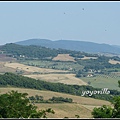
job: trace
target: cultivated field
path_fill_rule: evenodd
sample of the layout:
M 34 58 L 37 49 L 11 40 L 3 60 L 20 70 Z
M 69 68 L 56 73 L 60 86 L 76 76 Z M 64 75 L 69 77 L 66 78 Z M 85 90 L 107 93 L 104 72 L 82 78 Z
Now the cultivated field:
M 58 82 L 66 84 L 77 85 L 88 85 L 88 82 L 90 82 L 90 85 L 96 88 L 106 88 L 120 90 L 118 86 L 118 80 L 120 80 L 120 72 L 114 73 L 109 74 L 111 75 L 105 75 L 99 74 L 95 77 L 87 77 L 77 78 L 76 79 L 75 74 L 72 74 L 68 73 L 70 74 L 66 73 L 70 71 L 64 70 L 59 70 L 44 68 L 35 67 L 13 62 L 0 62 L 0 73 L 11 72 L 15 73 L 19 73 L 28 77 L 35 78 L 35 79 L 44 80 L 49 82 L 53 82 L 57 83 Z
M 16 61 L 16 58 L 5 56 L 7 55 L 1 54 L 0 55 L 0 61 L 3 62 L 12 61 Z
M 83 67 L 83 66 L 75 62 L 68 61 L 70 62 L 62 61 L 54 61 L 40 60 L 25 60 L 21 61 L 23 60 L 19 61 L 21 63 L 26 65 L 35 66 L 42 68 L 47 68 L 61 70 L 62 70 L 77 71 L 84 68 Z
M 15 73 L 17 71 L 13 68 L 10 68 L 5 66 L 5 62 L 0 61 L 0 73 L 11 72 Z
M 120 61 L 112 60 L 110 58 L 109 63 L 114 64 L 118 64 L 116 63 L 120 64 Z
M 13 90 L 23 93 L 28 93 L 28 96 L 34 96 L 36 95 L 43 96 L 44 99 L 48 99 L 53 97 L 53 96 L 57 97 L 72 98 L 74 103 L 63 103 L 55 104 L 57 103 L 53 104 L 46 103 L 34 104 L 39 107 L 37 108 L 39 109 L 43 109 L 52 108 L 55 112 L 55 114 L 49 114 L 48 117 L 51 118 L 65 118 L 63 117 L 75 118 L 75 115 L 79 115 L 82 118 L 90 118 L 92 117 L 91 112 L 92 111 L 94 107 L 98 107 L 104 105 L 111 105 L 111 103 L 107 101 L 95 99 L 93 98 L 89 98 L 78 96 L 72 95 L 61 93 L 49 91 L 44 91 L 31 89 L 15 88 L 10 87 L 2 88 L 1 86 L 0 90 L 0 94 L 6 93 L 7 92 Z
M 15 58 L 9 57 L 3 54 L 0 54 L 0 73 L 11 72 L 9 71 L 13 72 L 17 71 L 13 68 L 9 68 L 5 66 L 5 62 L 9 62 L 7 61 L 11 62 L 15 62 L 17 60 Z
M 71 61 L 75 62 L 74 57 L 69 56 L 69 54 L 58 54 L 58 56 L 53 58 L 54 61 L 58 60 L 61 61 Z
M 72 118 L 76 118 L 75 115 L 79 115 L 81 119 L 82 118 L 92 118 L 91 112 L 92 111 L 88 109 L 80 104 L 68 103 L 64 103 L 58 104 L 60 103 L 56 104 L 58 103 L 54 104 L 36 104 L 39 108 L 39 110 L 43 109 L 52 108 L 55 112 L 55 114 L 47 114 L 48 118 L 66 118 L 64 117 Z
M 3 65 L 8 69 L 9 67 L 9 69 L 13 69 L 15 70 L 14 72 L 19 70 L 20 72 L 20 70 L 23 71 L 23 75 L 29 77 L 41 80 L 44 80 L 50 82 L 56 82 L 54 83 L 58 82 L 66 84 L 69 84 L 73 85 L 71 84 L 82 85 L 87 85 L 87 83 L 83 81 L 82 80 L 75 77 L 75 74 L 64 74 L 70 71 L 59 70 L 49 69 L 44 68 L 40 68 L 32 66 L 28 66 L 23 64 L 17 63 L 13 63 L 7 62 Z
M 112 73 L 109 75 L 105 75 L 99 74 L 94 77 L 81 77 L 81 79 L 87 83 L 90 82 L 90 85 L 94 87 L 95 88 L 106 88 L 116 90 L 120 90 L 120 88 L 118 86 L 118 80 L 120 80 L 120 76 L 119 76 L 115 73 L 114 74 Z M 120 72 L 119 74 L 120 75 Z
M 6 62 L 4 65 L 4 66 L 18 70 L 22 70 L 28 72 L 35 73 L 33 72 L 43 73 L 47 73 L 58 72 L 59 73 L 60 72 L 65 73 L 66 72 L 70 72 L 68 71 L 60 70 L 48 69 L 44 68 L 40 68 L 32 66 L 30 66 L 18 63 L 14 63 Z
M 75 74 L 39 74 L 37 75 L 23 75 L 25 76 L 36 79 L 43 80 L 50 82 L 59 83 L 57 82 L 61 83 L 73 85 L 77 84 L 75 85 L 87 85 L 87 83 L 78 78 L 75 77 Z
M 28 96 L 32 96 L 37 95 L 42 96 L 45 98 L 43 99 L 48 99 L 54 96 L 57 97 L 72 98 L 74 103 L 78 103 L 84 105 L 89 105 L 100 106 L 104 104 L 108 105 L 112 104 L 110 102 L 103 100 L 96 99 L 88 97 L 77 96 L 63 93 L 56 92 L 50 91 L 45 90 L 47 91 L 39 90 L 31 89 L 23 88 L 19 88 L 15 87 L 17 88 L 9 87 L 0 87 L 0 94 L 6 93 L 7 92 L 13 90 L 23 93 L 28 93 Z

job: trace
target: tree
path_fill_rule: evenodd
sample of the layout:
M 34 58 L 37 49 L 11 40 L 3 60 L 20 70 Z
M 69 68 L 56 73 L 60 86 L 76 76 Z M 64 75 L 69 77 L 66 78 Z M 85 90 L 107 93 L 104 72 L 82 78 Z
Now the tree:
M 120 88 L 120 79 L 118 82 Z
M 109 106 L 104 105 L 101 107 L 97 108 L 95 107 L 92 112 L 93 117 L 96 118 L 120 118 L 120 96 L 115 96 L 112 101 L 111 103 L 114 105 L 114 108 L 112 108 Z M 120 81 L 118 81 L 119 86 L 120 88 Z
M 113 110 L 110 106 L 103 105 L 102 107 L 97 108 L 95 107 L 92 112 L 92 114 L 94 117 L 95 118 L 112 118 L 112 114 Z
M 114 104 L 113 114 L 113 118 L 120 118 L 120 96 L 116 96 L 118 97 L 114 97 L 114 99 L 112 103 L 113 104 Z
M 0 118 L 46 118 L 46 114 L 47 112 L 49 113 L 53 113 L 54 115 L 54 111 L 50 108 L 49 108 L 45 110 L 41 110 L 37 111 L 37 106 L 32 105 L 27 97 L 28 94 L 26 93 L 19 93 L 16 91 L 13 91 L 9 92 L 5 94 L 0 95 Z
M 75 115 L 76 118 L 80 118 L 80 116 L 79 115 Z

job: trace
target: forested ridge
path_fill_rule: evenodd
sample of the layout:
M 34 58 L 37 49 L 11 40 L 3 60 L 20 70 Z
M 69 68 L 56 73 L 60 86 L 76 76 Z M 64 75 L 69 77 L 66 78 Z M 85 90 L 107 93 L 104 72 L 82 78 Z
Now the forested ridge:
M 15 56 L 13 57 L 19 57 L 20 55 L 24 56 L 23 55 L 27 58 L 37 58 L 52 57 L 57 56 L 57 50 L 43 47 L 33 45 L 29 46 L 25 46 L 19 45 L 12 43 L 8 44 L 7 44 L 0 47 L 0 49 L 6 53 L 6 54 L 10 54 Z
M 107 68 L 109 69 L 112 68 L 117 69 L 115 68 L 120 68 L 120 64 L 111 64 L 108 62 L 110 58 L 111 59 L 120 61 L 120 58 L 116 56 L 112 57 L 101 56 L 97 54 L 92 54 L 79 51 L 75 51 L 63 49 L 56 49 L 48 48 L 40 46 L 33 45 L 25 46 L 12 43 L 7 43 L 9 44 L 6 44 L 2 46 L 0 46 L 0 50 L 4 52 L 3 53 L 12 57 L 14 57 L 18 59 L 25 59 L 23 60 L 31 59 L 29 60 L 38 59 L 43 59 L 49 61 L 47 60 L 51 60 L 59 54 L 68 54 L 73 57 L 74 57 L 75 61 L 79 64 L 83 66 L 84 66 L 85 71 L 90 70 L 88 69 L 97 70 L 102 70 L 102 71 Z M 89 57 L 97 57 L 97 59 L 82 60 L 79 58 L 83 58 L 84 56 Z
M 0 46 L 0 50 L 7 54 L 10 54 L 15 56 L 13 57 L 19 58 L 21 54 L 23 56 L 24 54 L 25 58 L 34 58 L 32 59 L 36 58 L 41 59 L 48 57 L 54 57 L 58 55 L 59 54 L 69 54 L 74 57 L 83 57 L 83 55 L 88 56 L 97 56 L 97 54 L 89 54 L 84 52 L 76 51 L 69 50 L 63 49 L 54 49 L 41 46 L 32 45 L 26 46 L 20 45 L 13 43 L 8 43 L 2 46 Z

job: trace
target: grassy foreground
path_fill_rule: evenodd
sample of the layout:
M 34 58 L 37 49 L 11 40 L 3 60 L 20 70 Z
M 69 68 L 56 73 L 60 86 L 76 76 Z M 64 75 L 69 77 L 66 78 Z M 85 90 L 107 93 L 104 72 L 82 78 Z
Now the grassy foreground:
M 28 96 L 32 96 L 39 95 L 44 97 L 44 99 L 48 99 L 54 97 L 52 96 L 58 97 L 71 98 L 73 99 L 73 103 L 56 103 L 52 104 L 48 103 L 41 103 L 39 104 L 37 103 L 34 105 L 38 106 L 39 111 L 41 109 L 52 108 L 55 112 L 55 114 L 47 114 L 48 118 L 62 118 L 66 117 L 71 118 L 75 118 L 75 115 L 79 115 L 81 119 L 82 118 L 90 118 L 92 117 L 91 112 L 94 107 L 98 107 L 104 105 L 111 105 L 111 103 L 107 101 L 94 99 L 93 98 L 89 98 L 78 96 L 65 94 L 57 92 L 48 91 L 38 90 L 31 89 L 19 88 L 8 87 L 4 87 L 2 88 L 1 86 L 0 90 L 0 94 L 6 93 L 7 92 L 13 90 L 23 93 L 28 93 Z

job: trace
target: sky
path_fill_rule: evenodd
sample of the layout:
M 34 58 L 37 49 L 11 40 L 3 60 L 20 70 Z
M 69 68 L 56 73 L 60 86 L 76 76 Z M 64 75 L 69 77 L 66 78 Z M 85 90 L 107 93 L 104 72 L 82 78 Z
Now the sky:
M 39 39 L 60 40 L 67 40 L 86 41 L 98 43 L 103 44 L 103 43 L 113 45 L 120 45 L 120 2 L 118 1 L 111 1 L 113 2 L 107 1 L 89 1 L 91 2 L 85 1 L 51 1 L 31 1 L 20 1 L 22 2 L 14 1 L 16 2 L 10 1 L 11 2 L 4 1 L 0 1 L 0 45 L 2 45 L 8 43 L 12 43 L 29 39 Z

